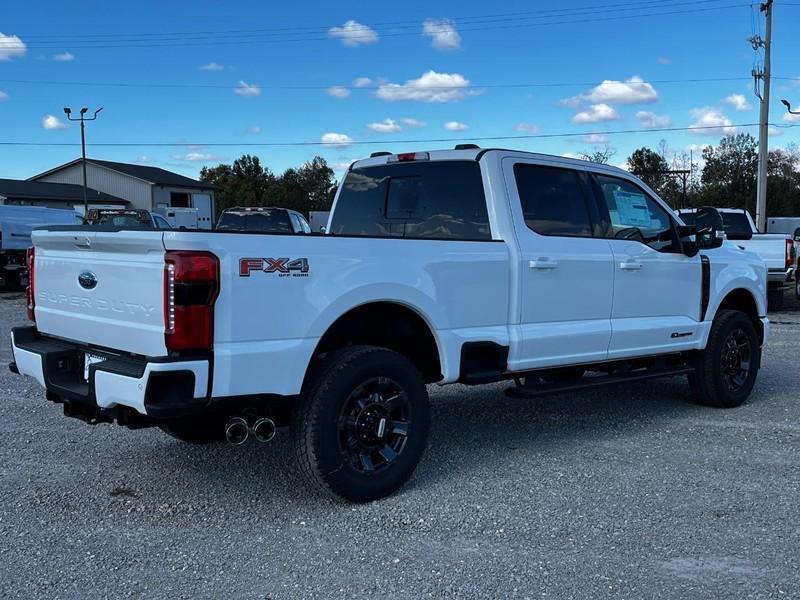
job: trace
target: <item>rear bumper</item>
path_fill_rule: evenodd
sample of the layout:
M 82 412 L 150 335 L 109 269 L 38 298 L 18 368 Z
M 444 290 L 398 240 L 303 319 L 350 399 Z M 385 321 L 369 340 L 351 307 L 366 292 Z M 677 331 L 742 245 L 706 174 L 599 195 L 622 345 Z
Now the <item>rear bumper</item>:
M 769 269 L 767 275 L 768 282 L 774 285 L 777 284 L 787 284 L 793 281 L 794 269 L 790 268 L 788 269 Z
M 14 372 L 31 377 L 47 390 L 48 399 L 65 404 L 65 412 L 89 420 L 131 422 L 139 417 L 165 419 L 188 415 L 206 408 L 209 403 L 209 358 L 185 359 L 132 357 L 40 335 L 34 327 L 13 328 L 11 335 L 14 360 L 10 367 Z M 106 360 L 89 365 L 88 378 L 84 380 L 84 362 L 87 351 Z

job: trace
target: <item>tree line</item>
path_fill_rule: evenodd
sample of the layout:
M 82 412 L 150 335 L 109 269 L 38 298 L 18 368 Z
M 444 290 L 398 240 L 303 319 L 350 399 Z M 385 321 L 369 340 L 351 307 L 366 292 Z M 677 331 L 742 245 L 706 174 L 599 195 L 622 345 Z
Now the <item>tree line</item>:
M 642 147 L 633 152 L 627 160 L 629 170 L 643 180 L 674 208 L 706 206 L 743 208 L 755 214 L 757 187 L 758 143 L 752 135 L 740 133 L 723 137 L 717 146 L 706 146 L 702 151 L 702 168 L 685 153 L 673 154 L 671 162 L 667 160 L 668 151 L 665 141 L 656 149 Z M 800 216 L 800 150 L 793 144 L 784 149 L 774 149 L 768 153 L 767 208 L 768 216 Z M 682 170 L 690 173 L 669 173 Z
M 330 210 L 337 185 L 334 172 L 323 158 L 317 156 L 297 168 L 289 168 L 279 175 L 275 175 L 269 168 L 263 166 L 258 156 L 245 154 L 230 164 L 221 164 L 215 167 L 203 167 L 200 172 L 200 180 L 216 187 L 215 195 L 217 216 L 224 210 L 231 207 L 268 206 L 276 206 L 292 209 L 303 213 L 308 216 L 309 211 Z

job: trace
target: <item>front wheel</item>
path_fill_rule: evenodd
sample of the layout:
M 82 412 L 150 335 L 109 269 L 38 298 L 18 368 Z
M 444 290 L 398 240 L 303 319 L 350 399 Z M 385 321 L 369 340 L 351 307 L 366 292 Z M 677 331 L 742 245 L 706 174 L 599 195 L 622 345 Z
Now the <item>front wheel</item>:
M 697 403 L 720 408 L 732 408 L 742 405 L 748 398 L 754 386 L 760 365 L 761 351 L 754 325 L 750 318 L 742 312 L 731 310 L 721 310 L 713 321 L 706 348 L 697 354 L 694 366 L 696 370 L 688 376 L 693 398 Z
M 293 412 L 292 433 L 295 452 L 300 468 L 312 483 L 327 492 L 353 502 L 365 502 L 385 497 L 398 489 L 410 478 L 426 447 L 429 425 L 429 407 L 427 389 L 419 372 L 410 361 L 398 353 L 387 349 L 368 346 L 352 346 L 334 352 L 321 361 L 310 377 Z

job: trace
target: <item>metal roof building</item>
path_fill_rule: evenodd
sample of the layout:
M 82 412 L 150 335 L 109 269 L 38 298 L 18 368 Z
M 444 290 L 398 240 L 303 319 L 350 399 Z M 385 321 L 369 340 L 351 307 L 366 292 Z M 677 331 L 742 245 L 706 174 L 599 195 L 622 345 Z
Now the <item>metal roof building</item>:
M 83 190 L 82 185 L 11 179 L 0 179 L 0 203 L 10 205 L 34 205 L 55 208 L 70 208 L 83 205 Z M 125 207 L 129 204 L 127 200 L 113 195 L 89 188 L 87 192 L 87 198 L 90 204 L 101 205 L 109 205 Z

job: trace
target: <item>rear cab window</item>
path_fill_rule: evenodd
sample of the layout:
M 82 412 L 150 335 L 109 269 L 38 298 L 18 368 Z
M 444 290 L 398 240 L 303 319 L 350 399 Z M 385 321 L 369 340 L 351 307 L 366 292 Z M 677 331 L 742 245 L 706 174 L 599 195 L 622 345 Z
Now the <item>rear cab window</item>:
M 487 207 L 479 164 L 472 160 L 395 162 L 394 163 L 354 169 L 348 172 L 342 185 L 333 214 L 330 233 L 339 235 L 425 239 L 444 239 L 473 241 L 492 240 Z
M 223 212 L 217 225 L 218 230 L 263 232 L 264 233 L 293 233 L 287 211 L 280 209 Z

